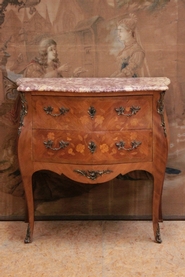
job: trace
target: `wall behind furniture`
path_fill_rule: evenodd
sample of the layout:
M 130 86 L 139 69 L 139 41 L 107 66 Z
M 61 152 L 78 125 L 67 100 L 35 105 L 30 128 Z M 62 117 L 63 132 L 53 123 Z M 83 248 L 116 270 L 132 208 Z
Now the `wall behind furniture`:
M 16 145 L 17 145 L 20 108 L 18 95 L 15 84 L 15 80 L 24 74 L 26 67 L 37 57 L 40 50 L 40 44 L 43 39 L 50 38 L 56 40 L 60 64 L 68 64 L 68 70 L 62 74 L 64 78 L 74 76 L 75 70 L 82 70 L 80 77 L 110 77 L 120 70 L 120 58 L 125 57 L 126 62 L 129 55 L 134 52 L 137 69 L 136 76 L 155 77 L 165 76 L 171 79 L 171 84 L 165 96 L 165 104 L 169 121 L 170 133 L 170 142 L 169 155 L 164 185 L 163 200 L 163 218 L 185 219 L 185 169 L 185 82 L 184 78 L 185 66 L 185 0 L 150 0 L 146 1 L 122 0 L 32 0 L 16 1 L 2 0 L 0 6 L 0 95 L 0 219 L 24 219 L 25 209 L 24 192 L 19 170 Z M 90 218 L 151 218 L 152 192 L 152 177 L 143 172 L 136 172 L 117 178 L 106 184 L 91 186 L 75 183 L 62 176 L 58 176 L 49 172 L 39 172 L 33 176 L 36 215 L 40 218 L 63 218 L 67 217 Z M 121 19 L 127 22 L 128 31 L 132 31 L 133 37 L 139 48 L 143 51 L 144 59 L 138 59 L 138 48 L 133 49 L 133 43 L 123 45 L 120 41 L 118 35 L 118 23 Z

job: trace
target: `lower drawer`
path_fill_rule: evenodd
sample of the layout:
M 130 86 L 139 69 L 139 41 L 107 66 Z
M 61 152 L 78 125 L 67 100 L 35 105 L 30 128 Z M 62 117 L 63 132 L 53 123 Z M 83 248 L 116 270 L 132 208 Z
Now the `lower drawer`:
M 33 154 L 32 161 L 66 163 L 79 164 L 108 164 L 132 162 L 141 162 L 152 161 L 152 130 L 142 130 L 136 131 L 132 130 L 121 132 L 107 132 L 79 133 L 75 131 L 70 132 L 66 131 L 44 130 L 37 129 L 33 131 L 32 142 Z

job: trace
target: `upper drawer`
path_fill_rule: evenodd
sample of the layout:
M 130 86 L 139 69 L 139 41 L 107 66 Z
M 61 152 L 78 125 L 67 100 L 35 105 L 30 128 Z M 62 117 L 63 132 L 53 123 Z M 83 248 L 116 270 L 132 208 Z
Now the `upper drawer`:
M 140 129 L 147 129 L 152 128 L 152 96 L 134 96 L 112 97 L 68 97 L 46 96 L 32 96 L 33 114 L 33 128 L 44 128 L 66 130 L 106 130 L 111 130 Z

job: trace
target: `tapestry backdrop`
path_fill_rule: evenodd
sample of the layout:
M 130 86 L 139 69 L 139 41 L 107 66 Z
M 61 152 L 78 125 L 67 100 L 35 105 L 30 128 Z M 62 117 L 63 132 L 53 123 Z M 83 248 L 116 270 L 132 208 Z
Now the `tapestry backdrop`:
M 185 114 L 185 27 L 185 0 L 150 0 L 146 1 L 138 0 L 42 0 L 0 0 L 0 219 L 23 219 L 25 215 L 25 205 L 24 192 L 17 157 L 17 145 L 20 107 L 19 102 L 19 96 L 16 90 L 15 80 L 19 77 L 84 77 L 118 77 L 122 78 L 131 77 L 168 77 L 171 81 L 170 87 L 165 96 L 165 102 L 170 128 L 170 145 L 168 162 L 166 170 L 163 197 L 163 217 L 167 219 L 185 219 Z M 132 172 L 124 176 L 119 176 L 110 182 L 99 185 L 84 185 L 47 171 L 43 171 L 33 174 L 33 187 L 35 202 L 35 214 L 38 219 L 45 218 L 151 218 L 152 198 L 152 177 L 145 172 Z M 46 54 L 51 56 L 52 64 L 48 64 Z M 54 68 L 58 68 L 56 76 L 52 73 Z

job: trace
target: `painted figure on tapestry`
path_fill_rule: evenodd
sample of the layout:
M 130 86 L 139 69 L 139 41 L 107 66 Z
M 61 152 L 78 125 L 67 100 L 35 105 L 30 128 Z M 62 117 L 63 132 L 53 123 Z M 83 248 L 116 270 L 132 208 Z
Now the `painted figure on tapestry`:
M 145 56 L 144 50 L 142 48 L 139 44 L 136 39 L 135 31 L 137 20 L 137 18 L 132 14 L 131 14 L 126 17 L 118 21 L 117 26 L 117 32 L 118 40 L 121 42 L 123 46 L 122 50 L 118 53 L 117 57 L 117 61 L 119 65 L 119 70 L 115 71 L 111 76 L 112 77 L 136 77 L 141 76 L 139 72 L 143 64 L 143 63 Z
M 49 38 L 42 39 L 39 45 L 39 51 L 37 57 L 34 58 L 26 68 L 24 71 L 24 77 L 39 77 L 46 78 L 51 77 L 55 78 L 62 77 L 62 73 L 68 71 L 70 67 L 68 63 L 61 65 L 59 59 L 58 60 L 57 44 L 53 39 Z M 73 73 L 73 77 L 77 77 L 82 73 L 86 71 L 83 68 L 79 67 L 75 69 Z

